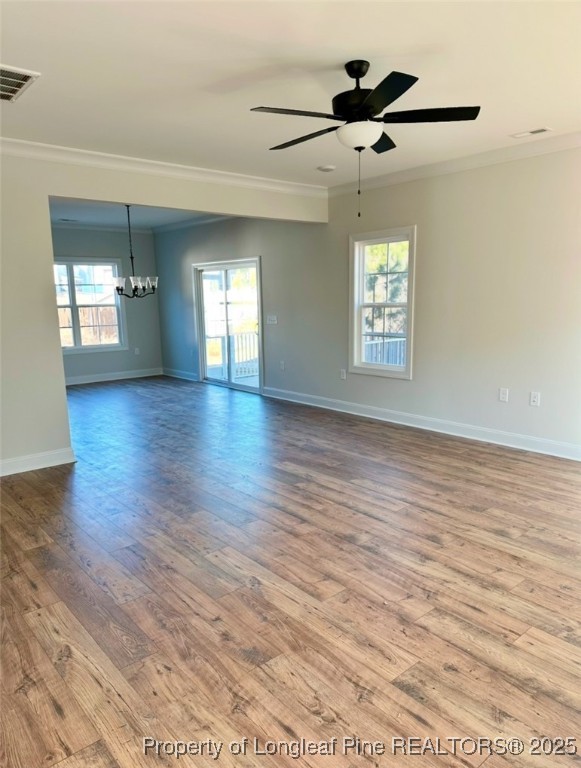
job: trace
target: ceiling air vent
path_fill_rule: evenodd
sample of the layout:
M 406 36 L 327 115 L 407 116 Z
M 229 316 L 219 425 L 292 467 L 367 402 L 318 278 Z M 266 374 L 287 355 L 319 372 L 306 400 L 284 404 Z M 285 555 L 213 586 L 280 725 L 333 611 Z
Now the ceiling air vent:
M 13 101 L 31 84 L 40 76 L 40 73 L 11 67 L 0 64 L 0 100 Z
M 552 131 L 552 129 L 548 127 L 540 127 L 542 128 L 531 129 L 533 130 L 518 132 L 520 133 L 511 134 L 511 137 L 519 139 L 519 138 L 523 138 L 536 135 L 541 134 Z

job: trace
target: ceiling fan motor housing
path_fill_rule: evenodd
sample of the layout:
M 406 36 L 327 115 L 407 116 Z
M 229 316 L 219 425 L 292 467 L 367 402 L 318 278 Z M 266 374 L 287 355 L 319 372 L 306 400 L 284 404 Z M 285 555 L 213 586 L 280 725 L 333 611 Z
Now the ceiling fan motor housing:
M 337 94 L 332 100 L 332 106 L 333 114 L 345 118 L 347 122 L 366 119 L 375 116 L 375 112 L 370 104 L 362 106 L 364 101 L 373 89 L 361 88 L 355 88 L 355 89 Z

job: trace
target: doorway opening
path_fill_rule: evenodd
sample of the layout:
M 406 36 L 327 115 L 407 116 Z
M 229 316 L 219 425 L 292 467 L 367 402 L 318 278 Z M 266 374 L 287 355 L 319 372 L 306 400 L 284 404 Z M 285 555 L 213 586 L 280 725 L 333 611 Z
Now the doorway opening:
M 204 381 L 249 391 L 260 392 L 262 385 L 262 361 L 259 259 L 221 263 L 213 263 L 193 266 L 197 300 L 201 377 Z

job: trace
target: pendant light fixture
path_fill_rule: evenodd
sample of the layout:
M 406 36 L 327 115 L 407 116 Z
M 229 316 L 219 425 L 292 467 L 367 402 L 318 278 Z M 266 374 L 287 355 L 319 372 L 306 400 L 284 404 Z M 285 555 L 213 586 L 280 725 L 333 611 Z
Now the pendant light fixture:
M 125 292 L 126 277 L 119 277 L 115 278 L 115 288 L 118 294 L 127 298 L 142 298 L 149 295 L 155 294 L 158 284 L 158 276 L 147 277 L 135 276 L 134 259 L 132 245 L 131 223 L 130 216 L 130 205 L 126 204 L 129 244 L 129 248 L 131 267 L 131 275 L 129 278 L 131 286 L 131 293 Z

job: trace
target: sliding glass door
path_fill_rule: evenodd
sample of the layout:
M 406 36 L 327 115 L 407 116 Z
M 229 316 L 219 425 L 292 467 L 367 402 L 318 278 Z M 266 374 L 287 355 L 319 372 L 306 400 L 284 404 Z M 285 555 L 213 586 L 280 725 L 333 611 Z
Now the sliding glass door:
M 243 262 L 229 264 L 205 265 L 197 268 L 197 288 L 201 337 L 203 378 L 208 381 L 251 390 L 258 391 L 261 385 L 260 324 L 258 262 Z

